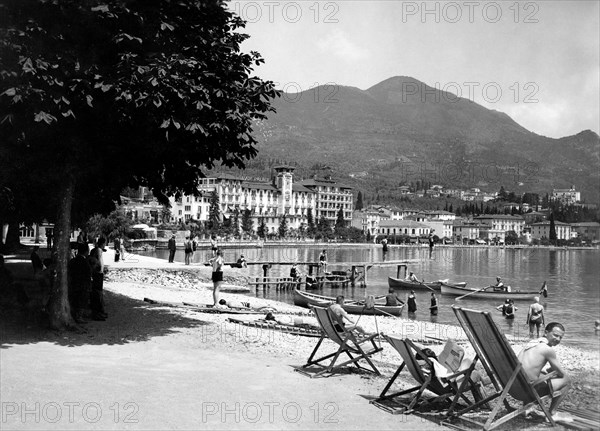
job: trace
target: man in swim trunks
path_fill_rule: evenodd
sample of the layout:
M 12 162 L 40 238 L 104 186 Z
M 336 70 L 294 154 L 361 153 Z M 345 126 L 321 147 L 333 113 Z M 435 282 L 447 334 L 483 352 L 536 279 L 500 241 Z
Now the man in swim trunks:
M 356 331 L 362 334 L 366 334 L 365 330 L 351 319 L 346 311 L 341 307 L 344 303 L 344 296 L 340 295 L 336 297 L 336 303 L 329 306 L 329 311 L 331 311 L 337 321 L 336 324 L 336 330 L 340 331 L 343 328 L 347 330 Z M 350 324 L 345 324 L 344 320 L 348 321 Z M 337 327 L 338 324 L 340 328 Z
M 566 373 L 562 368 L 555 351 L 552 347 L 558 345 L 564 336 L 565 330 L 562 324 L 555 322 L 551 322 L 545 328 L 544 337 L 529 341 L 519 354 L 519 359 L 526 374 L 533 380 L 538 379 L 542 373 L 557 371 L 557 377 L 551 379 L 546 382 L 535 385 L 540 396 L 552 394 L 552 401 L 550 407 L 550 413 L 554 419 L 565 419 L 557 416 L 555 412 L 558 406 L 570 388 L 571 383 L 569 378 Z M 543 372 L 542 371 L 548 363 L 549 369 Z
M 534 303 L 530 305 L 526 322 L 529 326 L 529 335 L 532 339 L 534 328 L 538 329 L 537 330 L 537 336 L 539 339 L 540 333 L 540 329 L 544 324 L 544 308 L 539 302 L 539 298 L 537 295 L 534 299 Z

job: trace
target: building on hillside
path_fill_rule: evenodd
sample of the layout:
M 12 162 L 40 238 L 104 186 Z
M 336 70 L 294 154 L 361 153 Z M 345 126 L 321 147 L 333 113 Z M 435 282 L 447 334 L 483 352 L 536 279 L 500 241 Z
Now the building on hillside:
M 506 202 L 502 204 L 502 211 L 506 213 L 506 212 L 510 212 L 514 210 L 517 211 L 520 209 L 521 205 L 521 204 L 514 202 Z
M 543 212 L 535 211 L 531 211 L 533 212 L 526 213 L 522 215 L 525 221 L 526 225 L 530 225 L 534 223 L 539 222 L 546 220 L 547 220 L 548 216 L 547 213 Z
M 550 239 L 550 221 L 544 221 L 531 224 L 531 233 L 532 239 Z M 571 226 L 566 223 L 558 221 L 554 221 L 555 226 L 556 238 L 562 240 L 568 240 L 572 238 L 571 231 Z
M 428 219 L 433 220 L 442 220 L 451 221 L 456 219 L 456 215 L 454 213 L 442 210 L 422 210 L 416 215 L 422 216 Z
M 581 196 L 579 191 L 576 191 L 574 184 L 570 189 L 553 189 L 552 195 L 550 196 L 550 200 L 554 201 L 558 201 L 564 204 L 575 204 L 581 200 Z
M 382 220 L 388 220 L 391 218 L 389 216 L 378 211 L 374 209 L 366 209 L 354 211 L 352 219 L 351 226 L 362 230 L 365 235 L 369 234 L 370 236 L 374 237 L 377 233 L 379 225 Z
M 596 242 L 600 241 L 600 223 L 596 222 L 580 222 L 578 223 L 571 223 L 572 234 L 576 233 L 578 238 L 580 238 L 585 241 Z
M 410 187 L 405 185 L 404 186 L 400 186 L 398 189 L 399 194 L 404 195 L 411 195 Z
M 391 220 L 403 220 L 409 216 L 418 214 L 421 211 L 417 209 L 402 208 L 376 205 L 373 205 L 368 208 L 378 211 L 381 214 L 385 215 Z
M 463 200 L 464 194 L 464 190 L 458 189 L 444 189 L 444 190 L 443 194 L 449 197 L 457 198 Z
M 413 238 L 426 237 L 431 233 L 430 227 L 422 223 L 419 223 L 412 220 L 381 220 L 377 232 L 378 235 L 385 236 L 395 236 L 406 235 Z
M 327 220 L 335 222 L 340 208 L 342 209 L 345 221 L 350 223 L 352 219 L 353 200 L 351 188 L 329 179 L 323 180 L 312 179 L 294 183 L 293 174 L 294 168 L 290 166 L 276 166 L 275 177 L 269 182 L 251 181 L 228 174 L 219 174 L 212 178 L 203 178 L 198 188 L 201 197 L 184 196 L 177 200 L 171 198 L 172 212 L 171 220 L 175 222 L 185 222 L 193 219 L 204 222 L 209 219 L 211 197 L 214 191 L 219 201 L 219 214 L 221 219 L 230 219 L 238 210 L 241 221 L 243 211 L 250 210 L 255 232 L 261 220 L 265 224 L 269 233 L 275 233 L 279 226 L 279 220 L 285 213 L 289 228 L 298 229 L 307 225 L 308 210 L 311 210 L 315 225 L 323 214 Z

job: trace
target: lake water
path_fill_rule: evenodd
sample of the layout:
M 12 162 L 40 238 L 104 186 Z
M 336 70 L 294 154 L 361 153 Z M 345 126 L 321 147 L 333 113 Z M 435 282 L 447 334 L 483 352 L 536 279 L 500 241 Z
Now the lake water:
M 420 278 L 429 281 L 448 278 L 452 281 L 466 281 L 470 287 L 482 287 L 495 283 L 495 276 L 501 276 L 504 283 L 522 290 L 539 290 L 543 282 L 547 281 L 549 294 L 547 298 L 540 297 L 540 301 L 545 308 L 546 323 L 557 321 L 563 323 L 567 329 L 563 344 L 597 350 L 600 346 L 600 336 L 594 329 L 594 321 L 600 318 L 600 250 L 582 250 L 535 248 L 510 249 L 496 248 L 435 248 L 430 255 L 428 247 L 391 247 L 386 256 L 386 260 L 420 259 L 408 267 Z M 383 260 L 383 252 L 380 246 L 320 245 L 322 246 L 276 247 L 224 249 L 225 260 L 229 262 L 236 260 L 243 253 L 248 261 L 284 261 L 317 262 L 320 251 L 326 248 L 329 262 L 375 262 Z M 514 302 L 518 309 L 514 321 L 505 320 L 495 307 L 503 301 L 464 298 L 457 303 L 463 307 L 494 312 L 494 320 L 505 331 L 521 337 L 528 335 L 528 328 L 524 325 L 528 308 L 532 300 L 518 300 Z M 388 292 L 387 276 L 396 276 L 396 266 L 369 269 L 367 287 L 330 288 L 326 287 L 316 293 L 331 296 L 343 294 L 348 298 L 364 298 L 365 294 L 381 295 Z M 436 293 L 439 301 L 439 316 L 429 316 L 430 290 L 416 290 L 418 308 L 415 318 L 419 320 L 458 325 L 457 319 L 451 309 L 456 297 Z M 292 292 L 260 289 L 248 295 L 263 297 L 293 304 Z M 269 276 L 288 276 L 290 266 L 272 265 Z M 193 262 L 206 262 L 210 256 L 210 251 L 203 248 L 194 253 Z M 245 269 L 250 277 L 262 276 L 262 266 L 252 265 Z M 168 250 L 157 250 L 143 254 L 167 259 Z M 183 261 L 183 251 L 177 250 L 176 261 Z M 408 292 L 400 291 L 400 296 L 404 297 Z M 301 272 L 306 273 L 307 268 L 300 268 Z M 331 267 L 327 269 L 346 269 Z

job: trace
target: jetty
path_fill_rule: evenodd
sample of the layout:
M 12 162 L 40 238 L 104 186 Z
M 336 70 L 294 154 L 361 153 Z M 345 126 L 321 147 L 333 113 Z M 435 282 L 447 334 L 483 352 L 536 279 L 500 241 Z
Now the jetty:
M 326 284 L 336 284 L 345 287 L 349 285 L 354 286 L 366 287 L 368 280 L 368 270 L 372 268 L 391 267 L 395 267 L 398 275 L 402 271 L 406 272 L 408 264 L 420 262 L 420 259 L 406 259 L 402 260 L 395 260 L 360 262 L 349 261 L 347 262 L 327 262 L 326 266 L 318 262 L 312 261 L 308 262 L 294 261 L 246 261 L 247 266 L 257 265 L 262 266 L 263 272 L 263 277 L 256 277 L 255 281 L 247 283 L 251 286 L 267 288 L 272 286 L 278 289 L 289 289 L 300 288 L 302 284 L 306 285 L 308 283 L 307 278 L 317 284 L 317 287 L 321 287 Z M 293 266 L 308 267 L 308 272 L 303 281 L 301 276 L 294 279 L 290 277 L 275 277 L 269 276 L 269 270 L 275 266 Z M 238 267 L 237 262 L 229 262 L 224 264 L 234 267 Z M 337 268 L 327 273 L 323 268 Z M 210 265 L 208 262 L 204 265 Z

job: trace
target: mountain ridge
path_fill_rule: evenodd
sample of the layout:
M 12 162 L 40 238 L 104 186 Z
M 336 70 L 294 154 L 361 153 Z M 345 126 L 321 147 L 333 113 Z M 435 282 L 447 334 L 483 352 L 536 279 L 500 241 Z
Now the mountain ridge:
M 600 136 L 589 129 L 576 134 L 559 138 L 546 137 L 527 130 L 504 112 L 486 108 L 472 101 L 434 88 L 412 77 L 394 76 L 364 90 L 350 86 L 324 85 L 296 94 L 285 94 L 273 102 L 276 111 L 255 127 L 260 158 L 273 158 L 298 162 L 306 166 L 322 163 L 331 166 L 334 174 L 342 178 L 354 171 L 367 171 L 385 178 L 384 186 L 392 190 L 402 182 L 409 182 L 432 173 L 413 171 L 409 175 L 395 164 L 399 160 L 442 165 L 448 161 L 463 166 L 476 164 L 502 173 L 493 178 L 479 174 L 466 177 L 446 186 L 479 186 L 497 190 L 502 185 L 520 187 L 525 191 L 542 192 L 575 184 L 589 201 L 598 202 L 598 190 L 600 150 Z M 369 191 L 381 186 L 370 184 L 368 178 L 354 187 Z M 436 180 L 451 180 L 438 174 Z M 528 169 L 526 176 L 521 172 L 524 165 Z

